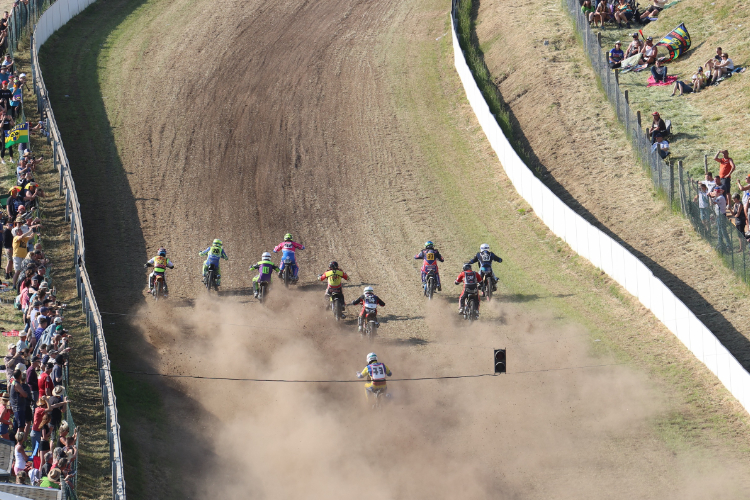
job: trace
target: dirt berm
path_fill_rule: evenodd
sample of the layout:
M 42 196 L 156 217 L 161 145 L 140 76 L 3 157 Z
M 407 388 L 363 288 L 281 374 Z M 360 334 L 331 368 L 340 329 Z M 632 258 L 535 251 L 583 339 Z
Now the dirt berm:
M 398 378 L 489 373 L 493 347 L 508 347 L 512 362 L 508 376 L 390 383 L 394 398 L 386 410 L 375 414 L 365 406 L 361 384 L 293 384 L 148 377 L 116 372 L 130 498 L 340 498 L 372 493 L 387 498 L 601 498 L 603 490 L 611 497 L 684 498 L 703 492 L 730 497 L 746 487 L 748 459 L 735 445 L 749 442 L 741 409 L 659 323 L 550 234 L 524 208 L 489 151 L 465 103 L 452 63 L 447 4 L 428 0 L 331 2 L 161 0 L 146 2 L 100 2 L 54 40 L 43 62 L 55 109 L 65 136 L 84 212 L 88 266 L 108 325 L 106 331 L 115 369 L 215 377 L 351 381 L 374 349 Z M 314 279 L 335 258 L 351 277 L 345 292 L 350 300 L 370 283 L 386 302 L 378 340 L 373 345 L 358 339 L 352 319 L 339 328 L 323 309 L 323 286 Z M 455 315 L 457 290 L 452 283 L 461 266 L 485 240 L 504 257 L 499 301 L 483 308 L 480 322 L 469 329 Z M 246 269 L 290 231 L 308 247 L 300 253 L 301 284 L 289 293 L 275 283 L 266 307 L 249 297 L 250 274 Z M 414 255 L 426 239 L 434 239 L 445 256 L 442 298 L 429 304 L 421 297 Z M 177 267 L 169 276 L 172 298 L 156 308 L 143 292 L 147 277 L 141 265 L 163 244 Z M 222 296 L 208 298 L 201 289 L 199 253 L 215 237 L 223 238 L 230 260 L 222 265 Z M 671 372 L 652 369 L 668 355 Z M 692 391 L 706 390 L 697 404 Z

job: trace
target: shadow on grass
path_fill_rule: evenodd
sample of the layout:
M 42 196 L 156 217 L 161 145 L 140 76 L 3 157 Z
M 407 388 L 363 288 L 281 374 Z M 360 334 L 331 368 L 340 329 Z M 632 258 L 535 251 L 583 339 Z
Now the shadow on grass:
M 115 0 L 95 3 L 50 38 L 40 52 L 40 62 L 76 184 L 83 220 L 88 271 L 91 277 L 97 301 L 101 310 L 135 313 L 145 302 L 142 292 L 145 276 L 142 265 L 148 258 L 147 246 L 140 224 L 134 195 L 130 189 L 126 171 L 118 153 L 100 87 L 99 62 L 123 22 L 144 4 L 146 0 Z M 191 416 L 201 412 L 200 406 L 161 379 L 141 379 L 121 374 L 113 374 L 121 427 L 127 494 L 133 498 L 185 497 L 189 495 L 187 478 L 198 476 L 199 461 L 175 461 L 174 456 L 187 456 L 178 451 L 192 441 L 190 448 L 212 449 L 205 437 L 193 433 L 186 422 L 171 417 L 175 400 L 181 406 L 189 407 Z M 134 328 L 129 321 L 115 321 L 104 329 L 114 369 L 155 372 L 159 364 L 158 355 L 142 335 L 134 334 Z M 81 471 L 85 474 L 107 477 L 112 473 L 107 456 L 100 461 L 98 470 Z M 171 398 L 170 414 L 165 410 L 164 399 Z

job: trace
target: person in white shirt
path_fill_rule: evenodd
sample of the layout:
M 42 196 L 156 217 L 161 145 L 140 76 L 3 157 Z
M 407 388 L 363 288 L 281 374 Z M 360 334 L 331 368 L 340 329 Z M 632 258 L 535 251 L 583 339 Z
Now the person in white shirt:
M 723 191 L 719 186 L 715 186 L 713 190 L 711 191 L 710 196 L 714 204 L 714 211 L 716 215 L 717 229 L 717 244 L 716 249 L 720 252 L 724 253 L 731 243 L 727 232 L 727 226 L 728 222 L 726 217 L 727 201 Z
M 698 202 L 699 213 L 701 221 L 707 230 L 710 222 L 710 204 L 709 191 L 705 183 L 706 182 L 698 182 L 698 193 L 693 200 L 693 202 Z
M 718 83 L 719 78 L 729 75 L 734 69 L 734 65 L 732 59 L 730 59 L 728 55 L 725 51 L 722 55 L 722 61 L 714 65 L 713 77 L 714 84 Z

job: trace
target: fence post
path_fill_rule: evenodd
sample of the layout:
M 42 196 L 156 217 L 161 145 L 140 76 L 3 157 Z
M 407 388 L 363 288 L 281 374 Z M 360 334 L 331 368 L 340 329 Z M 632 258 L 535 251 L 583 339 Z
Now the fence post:
M 683 215 L 687 216 L 687 210 L 686 197 L 684 189 L 684 178 L 683 176 L 684 172 L 682 159 L 678 163 L 678 176 L 679 188 L 680 200 L 681 208 Z
M 708 155 L 704 154 L 704 173 L 707 174 L 708 172 Z
M 615 69 L 614 71 L 616 84 L 618 87 L 619 89 L 619 69 Z
M 602 37 L 601 32 L 597 32 L 597 41 L 600 48 L 602 47 Z
M 642 126 L 641 116 L 641 112 L 639 109 L 636 113 L 637 121 L 639 130 Z
M 625 102 L 629 105 L 629 91 L 627 90 L 625 90 L 624 93 Z
M 670 179 L 669 192 L 669 196 L 670 208 L 672 207 L 674 199 L 674 182 L 675 178 L 674 171 L 674 165 L 670 160 L 669 165 L 669 173 Z

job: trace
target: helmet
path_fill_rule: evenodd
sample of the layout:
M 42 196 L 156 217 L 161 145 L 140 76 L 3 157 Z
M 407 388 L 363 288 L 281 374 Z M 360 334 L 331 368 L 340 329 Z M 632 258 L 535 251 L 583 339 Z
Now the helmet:
M 468 263 L 465 263 L 463 266 L 463 271 L 468 271 L 472 269 L 472 265 Z
M 374 292 L 373 288 L 371 286 L 367 286 L 366 288 L 365 286 L 363 293 L 366 294 L 373 294 Z
M 367 362 L 369 365 L 372 361 L 373 362 L 377 361 L 377 355 L 373 352 L 372 352 L 367 355 Z
M 292 241 L 293 239 L 293 237 L 291 233 L 288 233 L 284 235 L 284 241 Z
M 434 243 L 431 241 L 427 241 L 424 246 L 426 246 L 424 247 L 430 249 L 434 248 Z
M 490 251 L 490 247 L 487 243 L 480 245 L 480 252 L 489 251 Z
M 222 247 L 223 245 L 222 241 L 219 239 L 214 239 L 213 242 L 213 246 L 215 246 Z
M 264 252 L 261 259 L 264 260 L 270 260 L 272 258 L 270 253 L 268 252 Z
M 158 255 L 163 257 L 167 255 L 167 253 L 166 249 L 162 247 L 162 248 L 159 249 L 158 254 Z
M 333 270 L 334 270 L 338 269 L 339 265 L 338 265 L 337 261 L 331 261 L 329 264 L 329 268 Z

